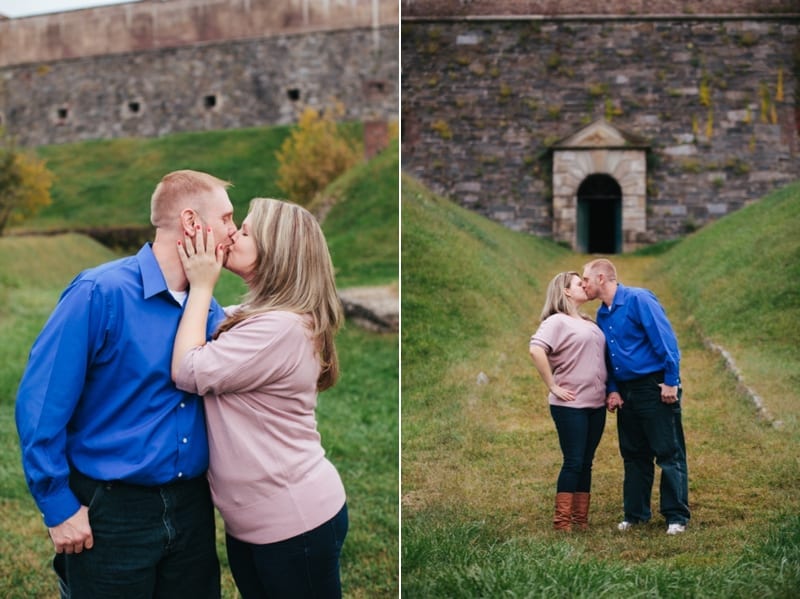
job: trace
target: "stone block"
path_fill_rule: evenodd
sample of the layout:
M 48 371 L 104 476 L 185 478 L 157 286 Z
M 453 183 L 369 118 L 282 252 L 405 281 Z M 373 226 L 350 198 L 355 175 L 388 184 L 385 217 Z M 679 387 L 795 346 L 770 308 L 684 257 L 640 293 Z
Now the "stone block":
M 481 38 L 478 34 L 470 33 L 468 34 L 462 34 L 457 36 L 456 41 L 456 45 L 465 45 L 470 46 L 480 44 Z
M 697 150 L 696 146 L 688 144 L 683 144 L 681 145 L 673 146 L 669 146 L 664 149 L 664 153 L 669 156 L 691 156 L 697 154 Z
M 706 206 L 709 214 L 713 216 L 720 216 L 724 215 L 728 213 L 728 203 L 708 203 Z

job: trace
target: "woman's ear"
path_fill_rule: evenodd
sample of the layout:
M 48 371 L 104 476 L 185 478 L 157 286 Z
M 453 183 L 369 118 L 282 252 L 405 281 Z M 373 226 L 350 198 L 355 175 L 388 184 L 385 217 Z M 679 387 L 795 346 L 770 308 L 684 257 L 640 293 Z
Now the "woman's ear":
M 180 224 L 182 232 L 189 237 L 194 237 L 196 230 L 196 224 L 200 223 L 194 210 L 187 208 L 180 212 Z

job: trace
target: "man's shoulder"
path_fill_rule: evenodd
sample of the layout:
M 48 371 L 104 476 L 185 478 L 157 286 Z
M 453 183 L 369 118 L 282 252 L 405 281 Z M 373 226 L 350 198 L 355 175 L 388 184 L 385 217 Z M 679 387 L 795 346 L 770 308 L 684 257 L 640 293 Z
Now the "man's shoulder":
M 641 287 L 623 287 L 624 297 L 632 298 L 637 300 L 642 299 L 654 300 L 657 299 L 653 291 L 647 288 Z
M 626 286 L 619 283 L 616 297 L 621 300 L 630 299 L 637 299 L 645 297 L 651 298 L 655 297 L 652 291 L 644 287 Z
M 136 274 L 140 272 L 134 256 L 127 256 L 86 269 L 77 275 L 72 284 L 82 283 L 86 283 L 94 285 L 100 285 L 105 288 L 112 288 L 122 284 L 129 283 Z

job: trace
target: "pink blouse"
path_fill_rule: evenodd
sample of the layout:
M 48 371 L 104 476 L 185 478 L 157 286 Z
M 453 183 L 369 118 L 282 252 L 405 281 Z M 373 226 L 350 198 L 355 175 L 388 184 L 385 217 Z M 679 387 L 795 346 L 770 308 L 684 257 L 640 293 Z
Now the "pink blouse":
M 317 382 L 320 367 L 319 358 L 310 334 L 308 317 L 289 312 L 275 311 L 251 317 L 220 335 L 218 339 L 190 351 L 182 361 L 176 383 L 179 389 L 204 395 L 210 451 L 208 477 L 214 503 L 222 515 L 227 533 L 236 538 L 253 544 L 265 544 L 287 539 L 317 527 L 334 517 L 345 503 L 345 491 L 337 470 L 326 458 L 316 426 Z
M 577 408 L 599 407 L 604 406 L 607 374 L 605 359 L 605 337 L 600 328 L 592 321 L 574 317 L 561 313 L 556 313 L 545 319 L 531 339 L 530 344 L 542 347 L 547 354 L 555 383 L 560 386 L 575 392 L 576 397 L 574 401 L 564 402 L 549 392 L 548 397 L 549 404 Z

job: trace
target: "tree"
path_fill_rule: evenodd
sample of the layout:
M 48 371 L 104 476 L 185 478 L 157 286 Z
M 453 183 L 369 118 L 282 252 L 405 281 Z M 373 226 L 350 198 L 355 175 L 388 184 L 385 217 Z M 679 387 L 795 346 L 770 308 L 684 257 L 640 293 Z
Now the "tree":
M 0 128 L 0 236 L 8 224 L 34 214 L 41 208 L 52 203 L 50 192 L 54 177 L 43 161 L 31 154 L 18 150 L 13 139 Z
M 321 113 L 307 106 L 301 114 L 297 126 L 283 143 L 276 154 L 279 163 L 278 172 L 278 186 L 287 194 L 287 198 L 301 205 L 306 205 L 334 179 L 362 160 L 363 156 L 363 148 L 361 142 L 342 132 L 336 121 L 337 117 L 341 117 L 344 111 L 343 107 L 339 104 L 332 110 Z

